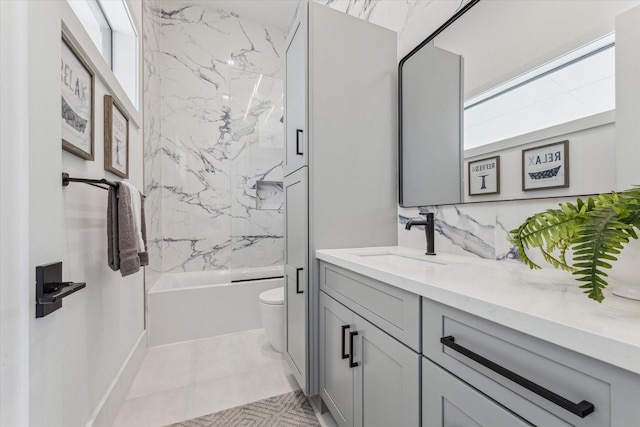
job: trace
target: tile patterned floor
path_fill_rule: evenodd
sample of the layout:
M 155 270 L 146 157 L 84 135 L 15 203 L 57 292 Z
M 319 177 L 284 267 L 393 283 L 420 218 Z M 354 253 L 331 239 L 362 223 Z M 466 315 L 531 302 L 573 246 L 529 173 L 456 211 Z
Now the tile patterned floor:
M 263 329 L 259 329 L 240 333 L 149 348 L 142 365 L 118 414 L 114 427 L 158 427 L 193 418 L 296 390 L 298 386 L 281 354 L 274 351 L 269 344 Z

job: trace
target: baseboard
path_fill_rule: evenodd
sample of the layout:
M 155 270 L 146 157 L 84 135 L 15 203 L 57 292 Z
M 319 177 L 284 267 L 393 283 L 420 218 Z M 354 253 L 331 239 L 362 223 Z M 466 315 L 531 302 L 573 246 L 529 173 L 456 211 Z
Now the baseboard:
M 319 394 L 314 396 L 308 397 L 308 399 L 320 423 L 321 427 L 339 427 L 332 415 L 326 407 Z
M 147 347 L 147 334 L 146 330 L 142 332 L 112 383 L 101 400 L 89 421 L 87 422 L 86 427 L 111 427 L 115 420 L 121 405 L 124 400 L 131 385 L 141 365 L 145 355 Z

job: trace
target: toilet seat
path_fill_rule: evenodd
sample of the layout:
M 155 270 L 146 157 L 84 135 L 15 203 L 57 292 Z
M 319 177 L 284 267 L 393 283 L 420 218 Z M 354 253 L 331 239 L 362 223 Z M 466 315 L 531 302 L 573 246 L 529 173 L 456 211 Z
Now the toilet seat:
M 272 289 L 260 293 L 259 298 L 260 302 L 264 304 L 273 305 L 280 305 L 284 304 L 284 287 L 280 287 Z

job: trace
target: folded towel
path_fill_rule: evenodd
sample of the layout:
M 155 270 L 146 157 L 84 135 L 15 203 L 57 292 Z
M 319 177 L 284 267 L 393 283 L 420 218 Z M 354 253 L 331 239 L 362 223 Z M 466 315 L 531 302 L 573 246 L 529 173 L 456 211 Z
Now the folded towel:
M 138 254 L 140 261 L 141 266 L 145 266 L 149 265 L 149 258 L 147 245 L 146 226 L 144 204 L 144 196 L 140 193 L 140 203 L 141 209 L 140 213 L 141 219 L 141 233 L 143 244 L 143 250 Z
M 120 267 L 119 240 L 118 229 L 118 207 L 117 190 L 111 186 L 108 191 L 107 222 L 107 236 L 108 246 L 107 250 L 108 258 L 108 266 L 114 271 L 118 271 Z
M 145 266 L 149 264 L 149 258 L 147 250 L 145 217 L 144 210 L 144 198 L 135 187 L 121 182 L 117 189 L 110 188 L 108 196 L 107 215 L 108 266 L 115 271 L 120 270 L 122 277 L 135 273 L 140 270 L 140 266 Z M 140 220 L 139 229 L 140 239 L 136 228 L 136 220 Z M 132 205 L 136 202 L 139 210 Z M 134 193 L 130 192 L 133 187 Z
M 142 212 L 141 203 L 141 195 L 135 186 L 130 183 L 125 181 L 121 181 L 119 185 L 127 185 L 131 199 L 131 205 L 132 213 L 134 221 L 135 235 L 137 240 L 136 243 L 138 249 L 138 253 L 145 252 L 145 243 L 142 237 L 142 219 L 141 210 Z
M 129 186 L 121 184 L 118 187 L 118 237 L 120 269 L 122 277 L 135 273 L 140 270 L 140 262 L 137 238 L 135 228 L 135 220 L 132 207 L 132 198 Z

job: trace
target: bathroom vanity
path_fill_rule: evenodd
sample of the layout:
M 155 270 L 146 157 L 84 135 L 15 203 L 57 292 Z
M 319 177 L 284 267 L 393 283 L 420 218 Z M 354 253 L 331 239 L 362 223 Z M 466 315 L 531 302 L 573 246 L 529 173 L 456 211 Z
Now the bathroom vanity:
M 640 303 L 611 296 L 609 288 L 602 304 L 587 299 L 571 276 L 555 270 L 530 271 L 524 265 L 450 255 L 426 256 L 419 250 L 395 247 L 323 250 L 315 252 L 320 261 L 320 389 L 322 399 L 340 426 L 523 426 L 631 427 L 637 424 L 640 417 Z

